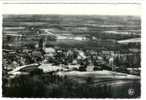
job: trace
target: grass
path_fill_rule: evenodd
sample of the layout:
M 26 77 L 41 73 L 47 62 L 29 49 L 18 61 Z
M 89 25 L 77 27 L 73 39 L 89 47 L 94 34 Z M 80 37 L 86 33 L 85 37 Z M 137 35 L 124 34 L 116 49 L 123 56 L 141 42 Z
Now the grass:
M 11 87 L 4 87 L 3 85 L 3 96 L 6 97 L 28 97 L 33 98 L 31 97 L 38 98 L 36 97 L 55 98 L 96 98 L 117 97 L 123 97 L 121 98 L 129 97 L 126 93 L 120 92 L 124 89 L 121 88 L 127 88 L 125 89 L 124 90 L 126 92 L 128 87 L 116 88 L 116 90 L 111 86 L 105 85 L 107 84 L 96 85 L 92 85 L 94 80 L 90 77 L 85 79 L 86 82 L 84 83 L 79 83 L 75 80 L 73 80 L 67 77 L 61 77 L 54 75 L 49 75 L 45 74 L 43 75 L 24 76 L 21 76 L 13 80 L 13 86 L 11 83 Z M 137 88 L 137 91 L 140 91 L 140 87 L 134 83 L 133 83 L 129 85 L 131 86 L 132 85 Z M 134 97 L 138 97 L 140 94 L 140 92 L 137 92 L 139 93 L 133 96 Z M 119 92 L 118 94 L 116 93 Z

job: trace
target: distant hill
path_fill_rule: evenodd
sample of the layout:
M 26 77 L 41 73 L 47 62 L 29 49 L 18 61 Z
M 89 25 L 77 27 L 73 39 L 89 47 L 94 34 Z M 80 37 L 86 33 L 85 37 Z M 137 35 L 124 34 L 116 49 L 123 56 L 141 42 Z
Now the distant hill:
M 21 34 L 34 33 L 38 30 L 43 29 L 50 29 L 50 31 L 56 34 L 74 34 L 76 35 L 81 34 L 85 34 L 90 36 L 94 36 L 98 38 L 108 39 L 128 39 L 125 37 L 132 38 L 140 37 L 141 29 L 141 21 L 140 17 L 136 16 L 103 16 L 91 15 L 93 16 L 77 15 L 72 16 L 70 15 L 3 15 L 3 34 L 10 33 L 17 33 Z M 118 35 L 120 34 L 114 34 L 117 32 L 129 32 L 132 34 L 123 34 L 125 33 Z M 33 28 L 33 33 L 32 30 L 29 29 Z M 110 31 L 110 33 L 108 32 L 106 31 Z M 112 33 L 112 38 L 111 36 Z M 105 36 L 100 36 L 103 35 Z M 123 38 L 118 38 L 121 37 Z M 113 34 L 112 32 L 113 30 Z

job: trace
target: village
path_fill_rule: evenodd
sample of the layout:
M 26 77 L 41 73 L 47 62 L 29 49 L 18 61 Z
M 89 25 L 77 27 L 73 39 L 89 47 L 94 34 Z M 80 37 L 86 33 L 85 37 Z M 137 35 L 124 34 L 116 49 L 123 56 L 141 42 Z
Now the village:
M 43 28 L 39 26 L 29 25 L 22 29 L 19 25 L 21 31 L 17 32 L 17 27 L 4 27 L 3 32 L 3 57 L 2 61 L 3 91 L 3 96 L 18 97 L 87 97 L 119 97 L 120 95 L 115 93 L 122 90 L 117 86 L 129 85 L 133 88 L 137 88 L 140 86 L 139 84 L 141 68 L 140 45 L 140 40 L 139 33 L 131 32 L 117 32 L 117 34 L 112 31 L 107 32 L 100 31 L 96 33 L 91 31 L 88 32 L 87 28 L 75 28 L 73 27 L 74 31 L 62 31 L 55 28 Z M 137 95 L 133 95 L 133 97 L 137 97 L 140 93 L 138 88 Z M 105 28 L 105 25 L 98 27 L 100 28 Z M 96 94 L 90 92 L 88 91 L 96 91 Z M 115 87 L 115 92 L 111 89 Z M 67 30 L 71 26 L 67 26 Z M 98 92 L 100 88 L 102 92 Z M 81 33 L 83 29 L 85 32 Z M 125 94 L 126 97 L 130 95 Z M 131 86 L 130 84 L 136 84 Z M 83 90 L 86 88 L 88 90 Z M 111 95 L 111 90 L 113 93 Z M 67 92 L 70 90 L 70 93 Z

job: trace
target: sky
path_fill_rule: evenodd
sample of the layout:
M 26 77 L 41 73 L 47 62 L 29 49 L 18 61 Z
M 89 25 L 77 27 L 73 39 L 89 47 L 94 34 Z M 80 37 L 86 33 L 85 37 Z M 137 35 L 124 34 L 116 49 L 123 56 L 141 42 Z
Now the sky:
M 2 14 L 52 14 L 69 15 L 124 15 L 137 16 L 141 16 L 142 10 L 141 5 L 139 4 L 3 4 L 2 7 Z

